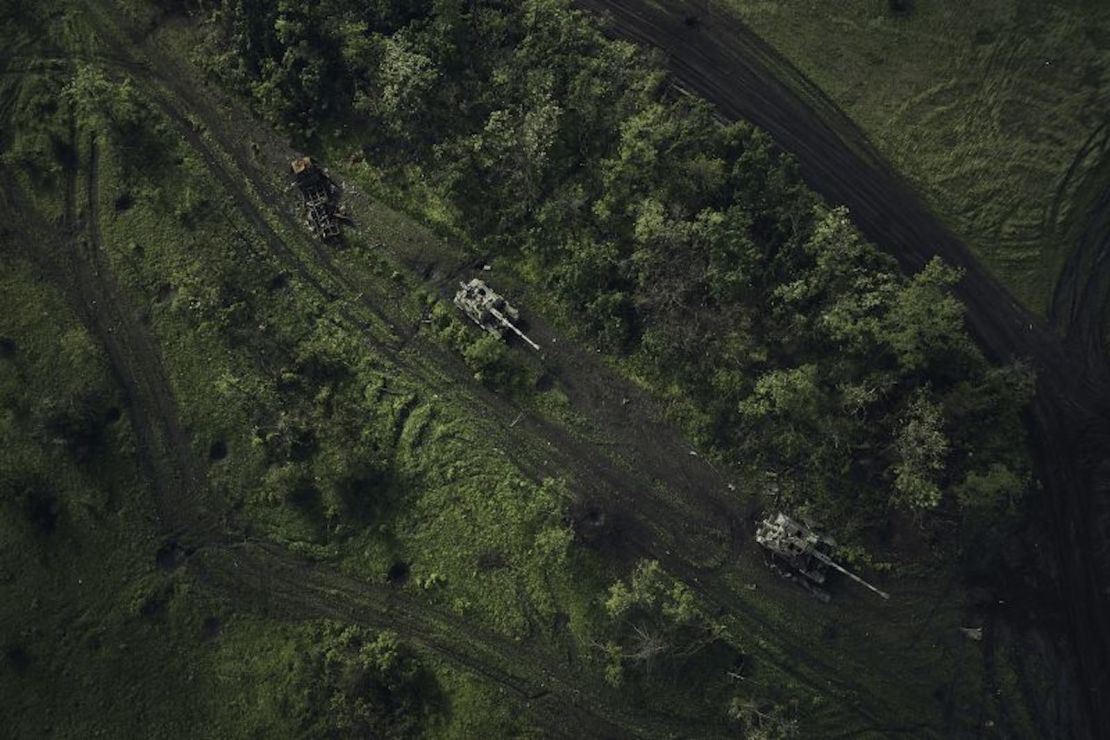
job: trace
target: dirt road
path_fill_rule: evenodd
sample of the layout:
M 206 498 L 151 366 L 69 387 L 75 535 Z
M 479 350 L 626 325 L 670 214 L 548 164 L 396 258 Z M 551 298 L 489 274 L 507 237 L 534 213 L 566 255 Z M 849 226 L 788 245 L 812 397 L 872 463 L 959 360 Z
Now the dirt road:
M 911 600 L 863 614 L 850 600 L 825 608 L 795 599 L 797 595 L 756 566 L 743 572 L 754 584 L 775 594 L 762 600 L 788 603 L 793 613 L 840 621 L 858 649 L 816 644 L 795 624 L 772 618 L 741 590 L 746 587 L 731 579 L 743 516 L 727 499 L 720 475 L 703 461 L 691 454 L 680 434 L 662 424 L 649 399 L 618 379 L 586 350 L 561 340 L 557 358 L 577 411 L 588 412 L 607 438 L 623 440 L 617 456 L 583 443 L 542 419 L 527 414 L 518 426 L 520 445 L 511 453 L 524 470 L 573 471 L 602 505 L 627 518 L 629 548 L 634 556 L 654 556 L 717 607 L 729 612 L 744 634 L 759 636 L 760 659 L 827 699 L 837 726 L 859 732 L 928 732 L 951 734 L 965 728 L 960 718 L 928 726 L 906 721 L 897 700 L 871 688 L 879 674 L 887 684 L 908 684 L 903 667 L 929 659 L 904 634 L 912 630 L 934 632 L 927 621 L 910 616 Z M 289 209 L 277 177 L 289 159 L 274 133 L 214 101 L 218 98 L 163 56 L 158 67 L 138 62 L 131 67 L 155 102 L 160 105 L 222 185 L 238 211 L 260 236 L 278 261 L 307 284 L 327 297 L 349 300 L 341 318 L 415 377 L 444 380 L 470 394 L 474 410 L 507 426 L 519 413 L 511 403 L 476 384 L 458 360 L 418 337 L 379 291 L 344 273 L 329 253 L 306 236 Z M 273 593 L 298 605 L 296 612 L 327 614 L 347 605 L 306 575 L 308 566 L 302 563 Z M 934 673 L 925 662 L 902 696 L 925 716 L 935 685 L 925 684 Z M 692 552 L 696 539 L 722 530 L 728 569 L 705 565 L 708 553 Z M 254 160 L 244 131 L 263 140 L 262 152 L 274 150 L 280 166 L 269 167 Z M 143 38 L 131 37 L 119 45 L 141 55 L 146 44 Z M 443 651 L 458 650 L 458 643 L 441 641 L 426 643 Z M 259 569 L 259 573 L 293 566 L 284 560 Z M 410 627 L 415 640 L 430 640 L 418 625 Z M 872 625 L 884 630 L 884 638 L 867 633 Z M 555 690 L 564 702 L 573 692 Z M 465 624 L 451 627 L 466 636 Z M 158 55 L 158 47 L 150 46 L 145 53 Z M 334 573 L 319 575 L 330 583 Z M 623 396 L 637 400 L 625 406 Z
M 1054 562 L 1037 564 L 1043 577 L 1035 588 L 1052 593 L 1069 626 L 1069 634 L 1086 694 L 1078 699 L 1095 728 L 1110 722 L 1110 634 L 1104 627 L 1110 620 L 1110 510 L 1106 495 L 1110 482 L 1106 452 L 1110 447 L 1110 375 L 1097 342 L 1063 342 L 1051 327 L 1022 308 L 925 206 L 906 181 L 887 164 L 858 129 L 830 100 L 746 26 L 705 0 L 669 0 L 664 7 L 646 0 L 575 0 L 581 8 L 607 15 L 611 33 L 662 48 L 679 84 L 713 102 L 727 118 L 744 118 L 769 131 L 782 147 L 796 156 L 807 182 L 830 202 L 848 206 L 857 225 L 871 240 L 895 256 L 907 272 L 919 269 L 935 255 L 966 271 L 956 293 L 967 307 L 967 325 L 987 354 L 997 361 L 1028 360 L 1037 372 L 1037 393 L 1029 414 L 1039 475 L 1045 490 L 1039 505 L 1048 520 Z M 1087 301 L 1098 299 L 1097 292 L 1087 291 Z M 1090 238 L 1100 240 L 1097 223 Z

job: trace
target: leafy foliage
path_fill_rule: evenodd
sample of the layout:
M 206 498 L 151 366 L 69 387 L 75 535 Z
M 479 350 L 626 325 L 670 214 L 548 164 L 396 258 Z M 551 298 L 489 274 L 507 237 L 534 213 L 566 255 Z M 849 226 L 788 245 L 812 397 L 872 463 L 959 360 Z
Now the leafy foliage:
M 697 654 L 721 637 L 722 628 L 711 619 L 698 599 L 688 586 L 664 573 L 658 561 L 640 561 L 627 583 L 619 580 L 611 586 L 604 604 L 605 613 L 609 620 L 608 637 L 600 646 L 607 658 L 606 681 L 615 686 L 622 684 L 627 670 L 649 672 L 658 664 L 672 664 Z
M 360 147 L 367 162 L 427 189 L 451 207 L 453 223 L 544 289 L 600 345 L 623 356 L 660 389 L 696 408 L 695 437 L 730 461 L 779 475 L 781 503 L 860 523 L 883 518 L 892 506 L 917 511 L 1011 499 L 1027 486 L 1029 474 L 1019 416 L 1031 386 L 1020 369 L 993 370 L 964 333 L 961 304 L 949 292 L 960 275 L 937 261 L 907 280 L 892 261 L 861 238 L 844 210 L 826 207 L 803 185 L 794 162 L 745 121 L 721 125 L 704 102 L 669 95 L 657 58 L 631 44 L 610 40 L 564 0 L 462 3 L 451 0 L 386 4 L 324 0 L 308 5 L 281 2 L 264 10 L 249 0 L 224 0 L 218 13 L 225 53 L 209 65 L 213 72 L 250 91 L 260 107 L 300 138 L 312 138 L 324 124 Z M 483 379 L 505 377 L 503 353 L 486 338 L 463 350 L 468 362 Z M 971 407 L 990 408 L 994 424 L 962 427 Z

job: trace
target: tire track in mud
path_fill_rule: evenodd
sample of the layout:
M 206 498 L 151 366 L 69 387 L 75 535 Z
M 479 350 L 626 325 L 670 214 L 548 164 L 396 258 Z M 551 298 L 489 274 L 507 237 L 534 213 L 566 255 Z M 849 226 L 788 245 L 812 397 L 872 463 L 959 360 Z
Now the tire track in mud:
M 192 506 L 205 482 L 196 467 L 187 436 L 180 427 L 169 381 L 150 336 L 136 320 L 102 256 L 97 220 L 98 162 L 95 138 L 90 136 L 90 157 L 86 185 L 87 199 L 84 225 L 77 214 L 78 171 L 68 171 L 65 186 L 63 226 L 64 241 L 53 238 L 49 227 L 36 218 L 33 207 L 7 186 L 8 201 L 19 206 L 21 221 L 35 224 L 34 240 L 25 243 L 45 244 L 66 261 L 65 268 L 77 288 L 76 293 L 65 291 L 89 328 L 105 347 L 112 371 L 134 424 L 140 464 L 154 489 L 169 534 L 191 544 L 210 561 L 214 553 L 234 552 L 243 543 L 231 544 L 231 535 L 218 535 L 213 523 L 203 520 Z M 444 658 L 522 696 L 528 707 L 554 731 L 563 726 L 567 716 L 577 717 L 584 727 L 603 728 L 606 736 L 621 737 L 626 733 L 606 719 L 612 708 L 593 713 L 555 695 L 537 706 L 536 702 L 551 691 L 539 682 L 506 673 L 481 661 L 484 656 L 504 665 L 556 665 L 555 657 L 524 652 L 509 640 L 439 613 L 435 623 L 413 617 L 430 609 L 410 598 L 366 585 L 356 589 L 352 581 L 336 574 L 329 577 L 311 563 L 261 545 L 268 558 L 267 571 L 279 572 L 287 594 L 302 589 L 324 594 L 341 582 L 348 593 L 362 593 L 364 609 L 367 596 L 381 598 L 388 606 L 374 622 L 363 614 L 344 613 L 344 618 L 377 627 L 403 627 L 406 634 Z M 338 615 L 335 604 L 324 599 L 301 604 L 301 612 L 315 618 Z M 558 688 L 571 698 L 578 694 L 573 676 L 554 679 Z M 241 600 L 244 580 L 225 583 L 225 592 L 234 600 Z M 464 636 L 468 650 L 452 645 L 451 634 Z M 634 718 L 624 717 L 629 726 L 636 726 Z M 198 572 L 205 577 L 211 572 L 202 567 Z
M 204 541 L 211 539 L 217 531 L 215 523 L 200 513 L 199 501 L 206 487 L 206 475 L 200 468 L 189 437 L 182 427 L 174 394 L 155 340 L 138 319 L 104 259 L 99 223 L 99 158 L 96 134 L 90 133 L 86 190 L 85 237 L 76 240 L 80 253 L 74 261 L 76 271 L 87 295 L 98 296 L 92 300 L 100 338 L 108 350 L 112 365 L 126 382 L 122 383 L 139 436 L 145 439 L 146 454 L 155 473 L 152 482 L 159 490 L 157 498 L 173 534 L 186 534 Z
M 222 549 L 217 553 L 202 553 L 191 565 L 202 582 L 227 590 L 255 594 L 250 600 L 278 619 L 330 618 L 371 627 L 391 627 L 411 642 L 511 691 L 548 729 L 559 736 L 580 737 L 583 726 L 604 737 L 649 736 L 663 731 L 672 735 L 714 732 L 714 723 L 693 723 L 650 712 L 634 717 L 621 707 L 611 689 L 588 683 L 588 678 L 563 669 L 553 654 L 533 649 L 527 642 L 513 642 L 480 627 L 470 626 L 465 649 L 459 646 L 457 618 L 409 596 L 395 587 L 374 585 L 321 567 L 291 567 L 287 553 L 270 544 L 253 544 Z
M 1110 295 L 1110 186 L 1108 186 L 1093 204 L 1076 244 L 1067 261 L 1055 288 L 1049 318 L 1066 333 L 1066 340 L 1075 350 L 1077 354 L 1093 365 L 1092 372 L 1107 363 L 1103 334 L 1108 299 Z M 1110 159 L 1104 168 L 1110 173 Z
M 1045 492 L 1040 498 L 1055 564 L 1041 569 L 1036 588 L 1052 595 L 1067 620 L 1072 652 L 1086 693 L 1078 697 L 1073 732 L 1084 735 L 1110 723 L 1110 613 L 1110 472 L 1105 450 L 1110 448 L 1110 376 L 1105 363 L 1084 356 L 1082 348 L 1065 345 L 1047 324 L 1027 313 L 928 210 L 904 179 L 885 163 L 854 124 L 810 82 L 734 16 L 708 1 L 671 0 L 664 6 L 645 0 L 574 0 L 579 7 L 608 17 L 610 33 L 663 49 L 673 73 L 684 87 L 705 97 L 730 119 L 746 118 L 767 131 L 798 160 L 805 180 L 829 201 L 847 205 L 861 231 L 913 273 L 936 255 L 965 271 L 956 293 L 967 308 L 967 326 L 989 358 L 999 362 L 1028 359 L 1037 373 L 1037 392 L 1029 412 L 1035 461 Z M 1029 575 L 1025 572 L 1006 576 L 1020 580 Z
M 10 204 L 18 204 L 19 217 L 10 222 L 35 224 L 35 238 L 23 242 L 49 245 L 63 261 L 77 293 L 63 289 L 88 327 L 106 349 L 111 370 L 134 425 L 140 465 L 155 491 L 157 502 L 170 535 L 188 542 L 207 555 L 231 550 L 214 526 L 196 512 L 197 497 L 204 486 L 187 434 L 181 428 L 169 381 L 152 338 L 127 305 L 126 299 L 103 258 L 99 227 L 99 159 L 95 135 L 90 135 L 84 219 L 77 216 L 78 165 L 65 171 L 62 239 L 56 239 L 25 198 L 21 198 L 6 178 L 4 191 Z M 369 620 L 364 614 L 336 607 L 335 599 L 323 598 L 345 579 L 333 573 L 326 581 L 314 576 L 322 573 L 312 564 L 282 552 L 279 560 L 273 551 L 266 567 L 267 583 L 283 583 L 289 596 L 312 590 L 319 598 L 302 602 L 300 612 L 310 618 L 336 617 L 377 627 L 401 627 L 412 640 L 453 663 L 521 696 L 526 708 L 556 736 L 573 737 L 575 730 L 566 726 L 569 718 L 608 737 L 624 737 L 628 731 L 609 720 L 613 706 L 587 708 L 593 703 L 575 699 L 582 694 L 573 675 L 560 678 L 548 670 L 539 670 L 545 680 L 536 681 L 500 671 L 495 665 L 555 665 L 555 656 L 529 654 L 514 646 L 511 641 L 439 613 L 434 623 L 413 616 L 429 613 L 429 608 L 408 598 L 364 585 L 358 590 L 346 579 L 347 594 L 361 593 L 363 609 L 368 595 L 389 604 L 378 620 Z M 242 599 L 243 578 L 223 585 L 232 599 Z M 680 729 L 669 717 L 653 717 L 653 724 L 677 733 Z M 637 727 L 643 719 L 624 716 L 626 726 Z M 47 274 L 58 276 L 58 264 L 45 264 Z M 43 264 L 47 258 L 37 251 L 28 256 Z M 76 126 L 72 128 L 73 149 L 77 151 Z M 281 567 L 282 581 L 271 577 Z M 553 683 L 559 694 L 545 687 Z
M 90 136 L 90 159 L 86 189 L 88 198 L 83 221 L 77 209 L 79 164 L 76 160 L 64 170 L 61 234 L 44 222 L 30 202 L 9 177 L 4 177 L 8 203 L 19 215 L 8 222 L 19 225 L 12 229 L 24 244 L 44 245 L 56 256 L 52 260 L 43 249 L 23 249 L 26 258 L 43 266 L 45 275 L 68 281 L 59 286 L 80 320 L 105 349 L 111 374 L 122 394 L 133 425 L 140 466 L 154 490 L 163 532 L 172 536 L 187 534 L 204 540 L 215 530 L 195 514 L 194 498 L 204 486 L 204 476 L 195 465 L 188 437 L 177 420 L 176 405 L 153 341 L 134 314 L 125 309 L 121 291 L 101 259 L 97 212 L 97 161 L 95 138 Z M 70 146 L 78 152 L 76 124 L 71 122 Z
M 737 594 L 699 583 L 706 572 L 669 553 L 683 548 L 675 527 L 696 535 L 698 529 L 713 526 L 689 521 L 689 513 L 646 493 L 656 488 L 653 479 L 669 483 L 674 490 L 698 493 L 722 486 L 715 472 L 686 465 L 658 465 L 666 460 L 683 461 L 689 457 L 686 445 L 674 445 L 665 452 L 662 446 L 636 460 L 643 464 L 636 474 L 618 467 L 594 450 L 569 436 L 549 422 L 526 414 L 519 427 L 547 443 L 548 447 L 509 455 L 522 470 L 534 470 L 538 479 L 545 473 L 560 475 L 571 469 L 581 484 L 579 490 L 589 490 L 601 500 L 619 503 L 619 513 L 630 515 L 623 523 L 634 531 L 627 533 L 631 545 L 641 556 L 655 558 L 676 576 L 688 578 L 691 586 L 709 605 L 741 614 L 749 632 L 773 633 L 773 627 L 752 610 L 737 607 Z M 828 694 L 831 687 L 837 689 L 837 700 L 860 693 L 858 684 L 843 678 L 831 678 L 838 673 L 831 663 L 819 659 L 797 642 L 791 643 L 780 633 L 776 639 L 783 644 L 782 657 L 773 662 L 776 669 L 818 694 Z M 467 387 L 467 391 L 478 398 L 477 408 L 496 411 L 506 425 L 518 410 L 495 394 L 474 383 L 468 371 L 439 348 L 418 340 L 403 357 L 390 351 L 391 359 L 412 376 L 433 384 L 440 376 L 425 366 L 414 364 L 418 353 L 454 368 L 454 382 Z M 325 260 L 324 273 L 339 283 L 333 296 L 361 293 L 364 301 L 372 300 L 346 279 L 336 275 L 330 258 Z M 740 513 L 717 497 L 698 496 L 703 504 L 711 504 L 722 522 L 736 521 Z M 878 716 L 857 704 L 851 708 L 870 729 L 881 725 Z M 220 157 L 208 150 L 208 143 L 199 138 L 191 142 L 208 151 L 202 156 L 210 166 L 223 169 Z M 265 191 L 265 177 L 260 173 L 243 172 L 259 192 L 271 197 L 277 194 Z M 238 180 L 226 170 L 219 178 L 225 185 Z M 343 317 L 356 327 L 368 325 L 345 312 Z M 277 252 L 284 259 L 298 259 L 288 248 Z M 249 219 L 254 224 L 266 224 L 266 219 L 259 214 Z M 281 242 L 274 233 L 265 239 L 267 243 Z M 294 262 L 289 265 L 300 273 L 308 270 Z M 296 233 L 302 240 L 307 238 L 295 223 Z M 172 116 L 180 123 L 185 119 L 179 114 Z M 691 478 L 701 481 L 701 485 L 692 485 Z M 676 482 L 676 472 L 684 479 Z M 214 140 L 218 135 L 209 127 Z
M 88 184 L 89 239 L 81 243 L 85 264 L 75 261 L 97 334 L 108 347 L 112 365 L 122 387 L 143 389 L 142 394 L 128 394 L 150 474 L 163 504 L 186 492 L 185 500 L 196 500 L 189 488 L 196 485 L 197 476 L 180 472 L 189 469 L 190 444 L 180 429 L 172 403 L 143 403 L 143 398 L 172 399 L 169 383 L 152 342 L 116 302 L 121 294 L 100 256 L 100 237 L 96 227 L 98 195 L 96 140 L 92 140 Z M 581 693 L 573 676 L 560 680 L 561 693 L 571 700 L 546 699 L 538 711 L 535 702 L 551 690 L 535 691 L 534 684 L 492 668 L 451 643 L 450 634 L 463 635 L 471 648 L 480 646 L 486 655 L 500 656 L 501 664 L 550 665 L 558 663 L 554 655 L 539 656 L 509 651 L 513 643 L 491 634 L 479 634 L 473 625 L 440 616 L 439 637 L 427 631 L 427 627 L 412 615 L 428 611 L 428 607 L 366 585 L 361 592 L 388 598 L 389 608 L 373 625 L 379 627 L 403 627 L 406 634 L 435 653 L 527 698 L 527 709 L 545 719 L 548 730 L 570 735 L 565 723 L 568 716 L 577 716 L 583 726 L 604 729 L 604 736 L 625 736 L 625 731 L 605 718 L 614 711 L 611 703 L 586 714 L 572 700 Z M 268 570 L 284 566 L 287 595 L 314 588 L 317 595 L 325 593 L 339 576 L 333 573 L 323 584 L 313 581 L 319 569 L 284 552 L 280 561 L 271 554 Z M 264 218 L 248 201 L 238 200 L 249 209 L 242 214 L 277 253 L 316 289 L 327 295 L 327 290 L 268 227 Z M 317 617 L 336 616 L 335 604 L 317 598 L 302 604 L 302 612 Z M 207 163 L 221 175 L 225 187 L 233 182 L 219 160 L 197 137 Z M 67 184 L 67 213 L 75 211 L 76 172 Z M 672 718 L 653 716 L 651 727 L 679 731 Z M 176 468 L 167 469 L 163 462 L 165 445 L 178 451 Z M 210 550 L 224 550 L 225 545 L 208 540 L 198 543 Z M 346 319 L 366 332 L 369 325 L 349 315 Z M 227 592 L 237 596 L 243 583 L 227 584 Z M 93 306 L 111 310 L 107 323 Z M 636 727 L 640 720 L 624 716 L 627 726 Z M 549 682 L 558 678 L 549 670 L 543 671 Z M 179 509 L 173 521 L 185 522 Z M 146 413 L 148 405 L 157 409 L 155 414 Z M 346 619 L 356 616 L 348 610 L 343 612 Z M 180 116 L 174 118 L 179 125 L 187 122 Z M 398 615 L 399 604 L 408 607 Z M 355 621 L 368 622 L 364 615 Z M 195 528 L 187 533 L 195 538 Z M 183 132 L 192 127 L 181 125 Z
M 601 488 L 593 486 L 603 498 L 620 502 L 622 509 L 634 513 L 637 520 L 647 522 L 648 530 L 635 536 L 635 547 L 645 555 L 654 557 L 675 574 L 686 579 L 711 604 L 735 610 L 742 598 L 726 587 L 700 585 L 700 578 L 714 579 L 712 575 L 669 553 L 657 538 L 680 522 L 689 522 L 689 515 L 644 494 L 654 486 L 641 469 L 634 477 L 595 451 L 575 442 L 546 422 L 529 417 L 525 427 L 549 445 L 529 452 L 521 469 L 550 466 L 540 458 L 558 456 L 559 468 L 579 471 L 583 478 L 603 484 Z M 241 189 L 241 182 L 193 126 L 188 117 L 170 103 L 171 109 L 166 111 L 165 98 L 153 83 L 145 83 L 154 100 L 167 112 L 234 199 L 237 207 L 281 259 L 328 297 L 354 293 L 356 287 L 339 274 L 329 256 L 314 241 L 311 248 L 321 264 L 308 265 L 273 232 L 264 214 Z M 726 519 L 734 548 L 738 534 L 737 515 L 721 497 L 704 493 L 722 487 L 718 474 L 703 464 L 674 466 L 664 461 L 686 460 L 687 446 L 676 441 L 670 449 L 655 447 L 652 452 L 666 451 L 668 455 L 650 455 L 641 461 L 651 477 L 667 482 Z M 770 661 L 775 668 L 819 694 L 828 695 L 833 686 L 836 702 L 861 693 L 859 684 L 849 678 L 831 677 L 838 673 L 831 665 L 818 659 L 799 642 L 782 634 L 775 637 L 783 653 Z M 260 198 L 271 204 L 280 202 L 280 194 L 274 193 L 267 177 L 235 153 L 235 147 L 223 141 L 221 147 Z M 193 101 L 190 91 L 172 88 L 177 98 L 187 102 L 215 142 L 220 143 L 218 117 Z M 506 421 L 518 411 L 494 394 L 473 387 L 473 381 L 466 378 L 468 389 Z M 413 366 L 419 359 L 392 351 L 392 358 L 423 379 L 443 377 L 424 366 Z M 869 730 L 880 726 L 879 716 L 856 703 L 847 707 Z M 753 610 L 745 610 L 747 628 L 773 634 L 774 628 Z M 279 212 L 275 215 L 298 241 L 308 238 L 288 214 Z M 420 350 L 438 363 L 458 366 L 457 360 L 442 357 L 443 352 L 427 345 Z M 342 317 L 364 330 L 368 324 L 347 312 Z M 322 267 L 323 277 L 316 279 L 311 267 Z M 158 78 L 161 83 L 169 85 L 178 78 Z M 892 708 L 886 707 L 882 713 L 893 716 Z M 457 366 L 451 373 L 460 380 Z M 880 697 L 867 696 L 874 704 Z
M 35 243 L 49 245 L 64 258 L 78 290 L 75 307 L 106 350 L 114 378 L 124 394 L 134 426 L 141 465 L 155 491 L 169 534 L 195 547 L 200 564 L 187 563 L 204 581 L 220 571 L 210 567 L 214 559 L 230 554 L 239 565 L 250 560 L 239 556 L 245 543 L 232 543 L 232 535 L 222 535 L 191 506 L 205 483 L 197 471 L 188 438 L 179 425 L 171 387 L 150 337 L 135 319 L 101 254 L 96 219 L 98 157 L 94 138 L 90 142 L 85 224 L 77 217 L 77 171 L 67 173 L 63 226 L 69 244 L 52 238 L 46 224 L 38 223 Z M 356 582 L 337 574 L 329 575 L 311 563 L 268 546 L 245 544 L 266 553 L 266 564 L 253 571 L 270 585 L 282 585 L 285 596 L 308 591 L 321 598 L 300 601 L 299 612 L 314 618 L 336 617 L 380 628 L 399 628 L 414 641 L 450 661 L 522 696 L 527 708 L 556 733 L 569 717 L 575 717 L 581 726 L 604 730 L 605 736 L 625 736 L 623 729 L 606 718 L 613 708 L 578 707 L 575 677 L 542 670 L 545 680 L 539 681 L 504 672 L 496 665 L 557 665 L 554 656 L 524 651 L 509 640 L 438 612 L 435 620 L 419 617 L 432 609 L 404 595 Z M 334 597 L 324 598 L 340 584 L 347 594 L 360 594 L 364 611 L 376 599 L 387 606 L 372 611 L 378 618 L 338 608 Z M 249 585 L 250 567 L 243 567 L 241 579 L 220 581 L 224 592 L 234 601 L 243 601 L 244 585 Z M 24 202 L 20 213 L 33 219 L 33 209 Z M 637 726 L 636 718 L 623 717 L 628 726 Z M 262 602 L 274 599 L 263 592 Z M 661 727 L 670 721 L 658 717 Z

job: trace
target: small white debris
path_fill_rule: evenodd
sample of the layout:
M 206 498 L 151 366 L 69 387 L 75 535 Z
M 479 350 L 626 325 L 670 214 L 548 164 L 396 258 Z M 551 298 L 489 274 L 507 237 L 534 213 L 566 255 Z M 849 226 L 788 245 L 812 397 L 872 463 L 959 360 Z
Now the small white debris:
M 959 628 L 960 632 L 970 639 L 976 641 L 981 641 L 983 636 L 983 627 L 972 628 L 962 627 Z
M 487 271 L 487 272 L 492 270 L 492 267 L 488 264 L 484 264 L 482 268 L 483 271 Z

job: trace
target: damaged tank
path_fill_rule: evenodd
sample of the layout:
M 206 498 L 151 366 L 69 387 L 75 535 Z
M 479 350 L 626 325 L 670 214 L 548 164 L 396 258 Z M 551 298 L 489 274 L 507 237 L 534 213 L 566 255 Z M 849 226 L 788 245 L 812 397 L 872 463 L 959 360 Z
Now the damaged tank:
M 780 512 L 763 520 L 756 530 L 756 540 L 770 555 L 769 565 L 785 578 L 796 582 L 821 601 L 828 602 L 832 597 L 824 588 L 830 568 L 841 573 L 885 599 L 890 598 L 887 593 L 877 588 L 835 562 L 830 554 L 836 543 L 831 537 L 819 534 L 808 526 Z
M 539 346 L 519 329 L 513 322 L 519 321 L 519 312 L 500 295 L 494 291 L 482 280 L 475 278 L 466 283 L 462 283 L 453 300 L 454 305 L 463 311 L 469 318 L 486 331 L 498 337 L 504 337 L 506 331 L 510 331 L 534 349 L 539 350 Z
M 334 186 L 326 174 L 308 156 L 292 161 L 291 166 L 294 183 L 302 195 L 306 211 L 306 216 L 310 229 L 325 241 L 338 237 L 340 231 L 339 220 L 344 217 L 337 211 L 333 196 Z

